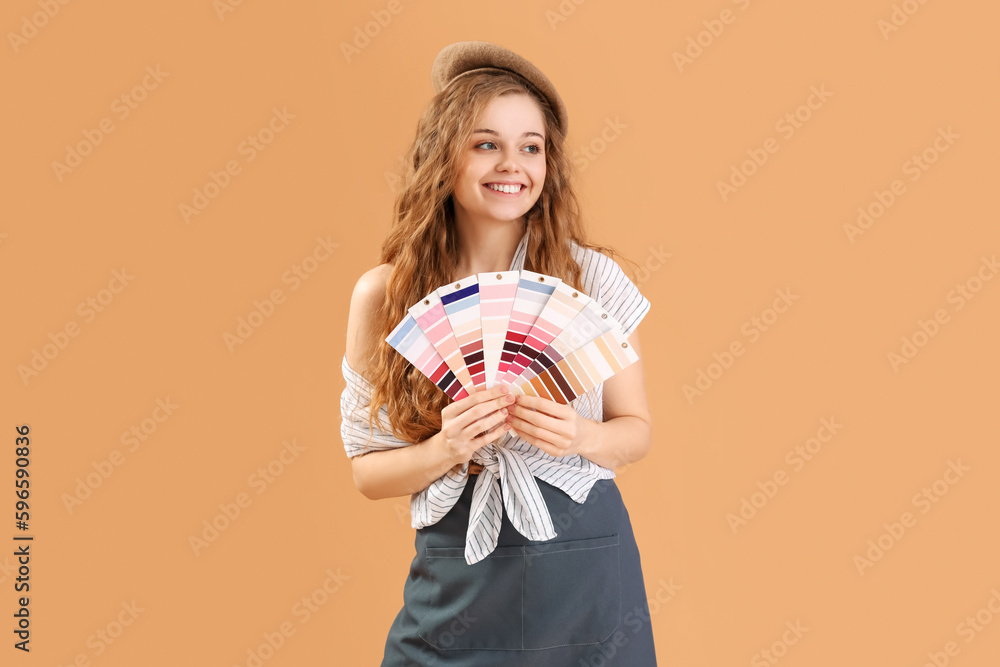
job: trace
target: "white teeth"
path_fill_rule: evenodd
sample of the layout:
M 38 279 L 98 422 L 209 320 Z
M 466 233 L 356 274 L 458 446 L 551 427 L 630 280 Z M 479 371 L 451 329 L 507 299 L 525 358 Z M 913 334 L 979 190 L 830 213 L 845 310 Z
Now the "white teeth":
M 522 187 L 521 185 L 507 185 L 489 184 L 489 187 L 494 190 L 506 193 L 514 193 L 519 192 Z

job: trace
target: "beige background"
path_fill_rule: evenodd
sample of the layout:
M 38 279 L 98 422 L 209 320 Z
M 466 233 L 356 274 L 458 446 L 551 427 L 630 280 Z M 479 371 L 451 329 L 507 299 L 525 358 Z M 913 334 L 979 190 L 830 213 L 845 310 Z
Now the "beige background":
M 247 665 L 268 634 L 287 633 L 267 665 L 377 665 L 414 548 L 406 499 L 369 502 L 355 490 L 339 433 L 340 367 L 351 286 L 374 263 L 389 221 L 398 164 L 431 93 L 428 68 L 440 47 L 457 40 L 492 39 L 526 56 L 548 73 L 565 99 L 589 229 L 644 267 L 634 278 L 653 306 L 640 330 L 655 422 L 653 452 L 618 476 L 640 545 L 660 665 L 766 665 L 765 649 L 786 665 L 922 665 L 935 658 L 962 667 L 997 665 L 1000 649 L 1000 556 L 996 539 L 999 280 L 986 262 L 997 256 L 997 4 L 984 2 L 691 2 L 671 4 L 557 0 L 490 5 L 464 2 L 70 2 L 11 0 L 0 12 L 4 101 L 0 267 L 3 338 L 1 514 L 0 607 L 6 620 L 3 665 Z M 14 426 L 31 426 L 31 654 L 13 650 Z M 244 342 L 226 342 L 256 307 L 265 312 Z M 723 197 L 718 186 L 755 155 L 743 183 Z M 879 214 L 879 197 L 890 206 L 851 235 L 860 206 Z M 828 441 L 806 462 L 793 452 L 819 435 Z M 744 499 L 760 506 L 744 525 L 730 526 Z M 190 543 L 214 520 L 225 529 L 199 548 Z M 888 550 L 869 566 L 858 563 L 880 541 Z M 202 211 L 184 216 L 214 176 Z M 684 395 L 703 371 L 702 394 Z M 365 45 L 346 57 L 341 43 Z M 121 438 L 134 426 L 145 440 Z M 261 133 L 260 150 L 242 143 Z M 925 171 L 912 161 L 926 151 Z

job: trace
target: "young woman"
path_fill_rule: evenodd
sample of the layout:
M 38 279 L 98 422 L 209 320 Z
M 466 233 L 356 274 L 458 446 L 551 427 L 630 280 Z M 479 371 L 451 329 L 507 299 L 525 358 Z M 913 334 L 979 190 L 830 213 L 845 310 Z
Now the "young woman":
M 651 306 L 610 255 L 615 251 L 586 242 L 565 145 L 568 114 L 551 82 L 527 60 L 491 42 L 461 42 L 445 47 L 433 62 L 432 79 L 436 94 L 419 121 L 391 229 L 382 247 L 380 265 L 360 277 L 352 295 L 342 370 L 347 384 L 341 399 L 342 435 L 358 489 L 371 499 L 410 495 L 416 552 L 403 588 L 404 603 L 388 633 L 382 665 L 544 666 L 613 665 L 651 667 L 656 659 L 639 554 L 627 512 L 614 480 L 614 469 L 640 460 L 651 448 L 650 424 L 641 359 L 567 405 L 538 397 L 514 396 L 503 383 L 454 401 L 384 341 L 412 305 L 437 287 L 477 273 L 525 269 L 556 277 L 590 296 L 621 325 L 630 346 L 639 354 L 637 327 Z

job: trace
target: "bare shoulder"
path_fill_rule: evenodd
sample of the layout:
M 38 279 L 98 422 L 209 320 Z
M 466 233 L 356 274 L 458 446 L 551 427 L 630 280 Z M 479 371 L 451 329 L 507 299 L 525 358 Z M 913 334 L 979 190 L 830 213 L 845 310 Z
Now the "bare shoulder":
M 364 374 L 374 353 L 376 340 L 375 319 L 377 313 L 384 303 L 386 296 L 386 284 L 393 268 L 392 264 L 385 263 L 365 272 L 357 281 L 352 294 L 348 319 L 346 342 L 346 358 L 350 367 L 360 373 Z
M 352 303 L 355 298 L 361 298 L 365 300 L 369 300 L 373 297 L 377 298 L 384 297 L 386 284 L 394 266 L 388 262 L 377 266 L 367 271 L 360 276 L 356 283 L 352 297 Z

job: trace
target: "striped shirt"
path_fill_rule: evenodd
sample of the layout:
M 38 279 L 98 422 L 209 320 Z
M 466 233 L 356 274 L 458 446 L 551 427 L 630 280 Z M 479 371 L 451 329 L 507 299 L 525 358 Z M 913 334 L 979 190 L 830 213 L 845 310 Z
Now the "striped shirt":
M 555 458 L 508 431 L 495 442 L 477 450 L 472 459 L 485 467 L 475 481 L 465 548 L 465 561 L 470 564 L 480 561 L 496 548 L 504 509 L 513 526 L 528 539 L 540 541 L 553 539 L 558 535 L 535 478 L 540 479 L 564 491 L 577 503 L 583 503 L 596 480 L 615 478 L 615 472 L 578 455 Z M 633 332 L 650 309 L 650 304 L 615 261 L 602 253 L 578 245 L 570 239 L 571 249 L 582 270 L 583 290 L 620 324 L 626 338 Z M 340 401 L 342 418 L 341 434 L 348 458 L 364 453 L 412 445 L 377 427 L 373 433 L 368 424 L 371 389 L 369 381 L 349 366 L 345 354 L 341 368 L 346 382 Z M 468 479 L 468 463 L 449 471 L 422 491 L 411 496 L 411 526 L 418 529 L 434 524 L 446 515 L 460 497 Z M 582 416 L 599 422 L 603 421 L 603 382 L 570 403 Z M 528 235 L 526 231 L 516 250 L 509 270 L 523 270 Z M 379 415 L 382 424 L 389 425 L 387 407 L 382 405 Z

